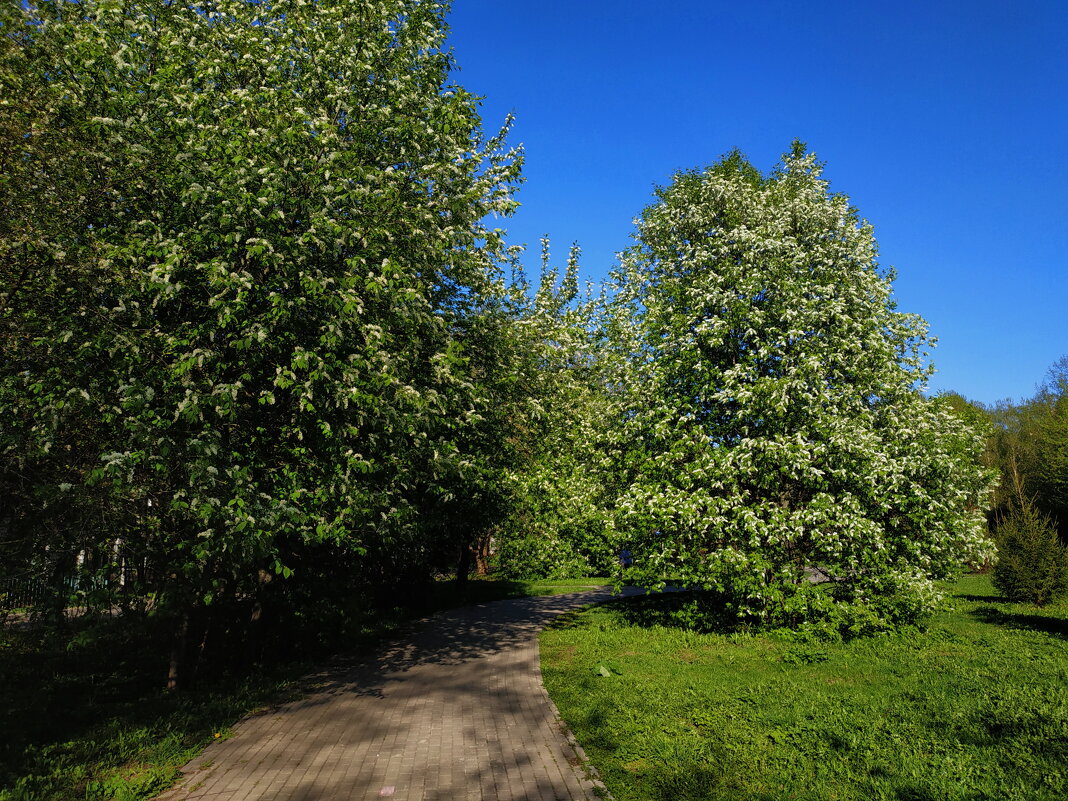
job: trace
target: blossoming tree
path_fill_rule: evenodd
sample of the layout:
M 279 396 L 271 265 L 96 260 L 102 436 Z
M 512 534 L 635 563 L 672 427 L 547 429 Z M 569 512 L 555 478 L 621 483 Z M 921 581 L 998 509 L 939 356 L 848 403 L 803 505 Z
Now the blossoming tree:
M 416 0 L 188 0 L 40 0 L 5 5 L 0 20 L 0 205 L 4 238 L 0 245 L 0 413 L 10 422 L 0 434 L 0 483 L 15 502 L 0 525 L 9 554 L 56 563 L 44 571 L 61 580 L 79 552 L 94 555 L 105 575 L 135 564 L 127 580 L 179 620 L 175 671 L 191 613 L 228 601 L 252 604 L 271 577 L 314 574 L 313 563 L 344 566 L 346 579 L 429 570 L 442 553 L 455 554 L 463 529 L 438 524 L 445 516 L 472 524 L 494 490 L 496 447 L 482 448 L 471 427 L 498 405 L 476 362 L 494 351 L 485 341 L 495 329 L 478 322 L 498 315 L 503 237 L 483 221 L 512 211 L 521 158 L 499 136 L 483 136 L 476 97 L 449 81 L 453 58 L 445 45 L 447 3 Z
M 815 158 L 798 142 L 772 174 L 764 177 L 736 152 L 706 170 L 679 173 L 637 221 L 636 244 L 623 255 L 602 326 L 616 368 L 612 390 L 619 431 L 613 453 L 625 485 L 615 515 L 621 543 L 634 553 L 634 576 L 651 584 L 666 580 L 722 591 L 738 617 L 775 622 L 809 620 L 834 601 L 874 609 L 891 604 L 875 617 L 909 617 L 931 606 L 932 582 L 989 550 L 980 507 L 989 479 L 974 457 L 980 438 L 941 405 L 924 398 L 926 327 L 921 318 L 895 310 L 890 272 L 878 266 L 874 234 L 845 197 L 831 192 Z M 809 578 L 830 577 L 833 591 L 813 591 Z

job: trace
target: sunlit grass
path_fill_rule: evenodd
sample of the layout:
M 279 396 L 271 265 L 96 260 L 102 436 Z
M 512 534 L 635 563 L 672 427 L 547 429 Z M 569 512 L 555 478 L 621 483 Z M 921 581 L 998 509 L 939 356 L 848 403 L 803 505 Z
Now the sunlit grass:
M 634 626 L 621 613 L 622 601 L 566 618 L 542 636 L 543 675 L 550 693 L 617 801 L 754 800 L 790 799 L 878 801 L 984 799 L 1040 801 L 1068 798 L 1068 603 L 1042 610 L 1006 603 L 995 595 L 986 576 L 967 576 L 954 587 L 954 610 L 941 613 L 925 628 L 844 643 L 802 643 L 786 637 L 719 634 L 699 635 L 673 628 Z

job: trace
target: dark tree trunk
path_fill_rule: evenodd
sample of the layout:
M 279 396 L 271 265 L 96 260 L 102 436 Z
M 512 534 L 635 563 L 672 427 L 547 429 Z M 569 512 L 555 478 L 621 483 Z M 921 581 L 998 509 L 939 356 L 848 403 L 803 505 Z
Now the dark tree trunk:
M 470 546 L 465 542 L 461 547 L 457 568 L 456 579 L 459 584 L 466 584 L 468 580 L 472 565 L 472 552 Z
M 188 610 L 182 613 L 176 626 L 171 646 L 167 683 L 167 690 L 172 691 L 179 689 L 184 679 L 184 668 L 185 656 L 187 648 L 190 618 Z
M 248 619 L 244 651 L 244 665 L 249 668 L 262 658 L 264 627 L 264 598 L 267 586 L 271 582 L 273 577 L 267 570 L 262 569 L 258 571 L 255 595 Z
M 203 614 L 197 616 L 203 621 L 199 624 L 201 632 L 200 642 L 196 649 L 196 654 L 192 668 L 189 672 L 189 683 L 195 685 L 206 656 L 208 652 L 209 641 L 215 621 L 218 604 L 216 603 L 206 609 Z

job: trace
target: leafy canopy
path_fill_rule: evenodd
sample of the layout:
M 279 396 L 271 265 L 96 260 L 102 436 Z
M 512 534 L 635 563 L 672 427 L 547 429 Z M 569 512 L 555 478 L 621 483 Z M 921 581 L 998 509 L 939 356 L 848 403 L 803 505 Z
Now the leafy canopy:
M 453 59 L 444 45 L 446 3 L 412 0 L 279 0 L 267 4 L 242 0 L 42 0 L 0 11 L 0 234 L 0 415 L 13 422 L 0 433 L 0 481 L 17 503 L 0 527 L 38 575 L 69 576 L 79 551 L 100 561 L 105 575 L 132 563 L 141 588 L 179 606 L 255 596 L 267 575 L 310 566 L 309 547 L 329 549 L 334 561 L 363 578 L 406 571 L 427 573 L 442 553 L 458 548 L 461 534 L 434 521 L 447 517 L 476 526 L 499 466 L 476 429 L 481 411 L 496 406 L 493 386 L 479 380 L 481 358 L 508 362 L 490 341 L 500 327 L 502 235 L 484 220 L 513 210 L 521 156 L 481 130 L 476 97 L 448 81 Z

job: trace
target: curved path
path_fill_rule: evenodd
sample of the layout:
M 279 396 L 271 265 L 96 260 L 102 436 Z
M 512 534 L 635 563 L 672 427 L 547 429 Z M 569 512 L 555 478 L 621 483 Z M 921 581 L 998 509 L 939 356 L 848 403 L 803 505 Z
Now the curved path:
M 237 724 L 231 738 L 213 744 L 183 769 L 183 781 L 159 801 L 337 801 L 390 798 L 400 801 L 580 801 L 599 798 L 602 785 L 583 770 L 584 755 L 567 733 L 541 682 L 537 633 L 555 615 L 612 597 L 607 588 L 562 595 L 501 601 L 445 612 L 422 621 L 409 636 L 387 643 L 363 664 L 331 667 L 313 678 L 317 688 L 308 696 Z

